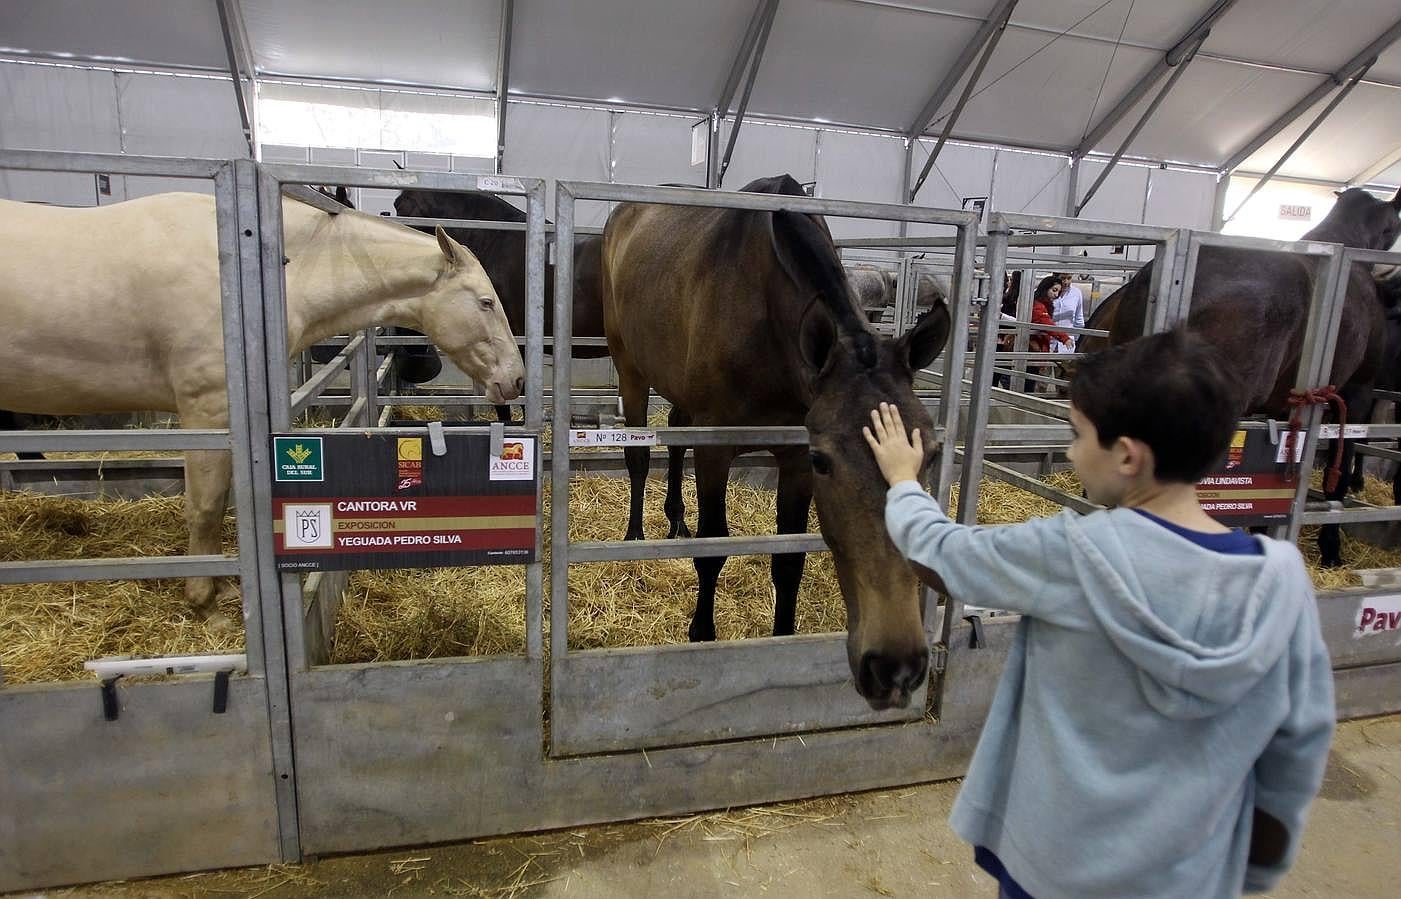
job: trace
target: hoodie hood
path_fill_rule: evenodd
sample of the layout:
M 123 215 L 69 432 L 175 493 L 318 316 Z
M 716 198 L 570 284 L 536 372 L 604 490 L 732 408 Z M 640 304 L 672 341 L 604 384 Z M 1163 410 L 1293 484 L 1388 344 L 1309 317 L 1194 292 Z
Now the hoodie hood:
M 1295 546 L 1257 537 L 1264 555 L 1229 555 L 1202 548 L 1128 508 L 1090 517 L 1066 516 L 1071 556 L 1089 607 L 1114 646 L 1137 666 L 1140 688 L 1147 702 L 1160 713 L 1177 719 L 1205 718 L 1237 703 L 1284 655 L 1311 589 Z M 1149 541 L 1163 551 L 1145 554 L 1141 548 Z

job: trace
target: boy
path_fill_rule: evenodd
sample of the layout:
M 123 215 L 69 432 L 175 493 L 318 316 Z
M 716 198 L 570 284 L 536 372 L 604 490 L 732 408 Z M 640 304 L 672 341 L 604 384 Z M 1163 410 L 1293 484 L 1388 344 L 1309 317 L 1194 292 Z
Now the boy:
M 965 527 L 951 522 L 915 480 L 925 460 L 920 432 L 908 439 L 897 409 L 882 402 L 864 433 L 889 484 L 885 524 L 904 556 L 935 574 L 963 602 L 1021 612 L 1013 647 L 950 823 L 975 849 L 975 860 L 999 880 L 1002 896 L 1060 899 L 1228 896 L 1271 889 L 1297 853 L 1307 806 L 1321 783 L 1334 723 L 1332 679 L 1309 578 L 1294 545 L 1227 529 L 1202 512 L 1193 487 L 1223 454 L 1236 424 L 1229 382 L 1209 345 L 1182 332 L 1168 331 L 1083 359 L 1069 389 L 1074 440 L 1068 455 L 1090 499 L 1110 509 L 1081 517 L 1069 512 L 1011 527 Z

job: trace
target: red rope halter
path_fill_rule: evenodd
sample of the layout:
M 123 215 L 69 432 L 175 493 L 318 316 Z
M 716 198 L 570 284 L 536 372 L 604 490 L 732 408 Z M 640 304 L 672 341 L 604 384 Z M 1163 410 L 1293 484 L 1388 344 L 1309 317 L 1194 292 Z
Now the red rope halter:
M 1340 481 L 1344 446 L 1341 434 L 1347 418 L 1347 405 L 1334 384 L 1322 387 L 1303 390 L 1291 389 L 1287 402 L 1292 410 L 1285 442 L 1286 479 L 1292 480 L 1297 476 L 1298 463 L 1295 457 L 1295 442 L 1302 425 L 1301 414 L 1304 407 L 1331 403 L 1336 406 L 1340 437 L 1336 440 L 1333 464 L 1326 472 L 1324 480 L 1324 491 L 1330 493 L 1335 489 Z

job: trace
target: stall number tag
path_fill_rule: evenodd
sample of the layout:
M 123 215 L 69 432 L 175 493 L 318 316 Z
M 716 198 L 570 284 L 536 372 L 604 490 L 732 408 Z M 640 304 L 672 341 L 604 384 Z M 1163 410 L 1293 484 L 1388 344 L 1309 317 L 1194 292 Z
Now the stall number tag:
M 508 177 L 478 176 L 478 189 L 483 191 L 500 192 L 505 191 L 524 192 L 524 185 L 518 178 Z
M 1357 615 L 1354 639 L 1384 633 L 1401 636 L 1401 595 L 1384 595 L 1364 598 L 1360 602 Z
M 569 445 L 573 447 L 600 446 L 650 446 L 657 445 L 657 438 L 655 432 L 649 429 L 605 428 L 595 429 L 574 429 L 569 432 Z
M 1345 425 L 1342 430 L 1345 439 L 1357 439 L 1366 437 L 1368 433 L 1368 425 Z M 1302 461 L 1305 433 L 1301 430 L 1293 437 L 1293 454 L 1295 463 Z M 1280 433 L 1280 438 L 1276 450 L 1275 462 L 1280 463 L 1286 462 L 1286 446 L 1288 442 L 1288 430 Z M 1320 426 L 1319 439 L 1336 439 L 1339 435 L 1339 426 L 1335 424 Z

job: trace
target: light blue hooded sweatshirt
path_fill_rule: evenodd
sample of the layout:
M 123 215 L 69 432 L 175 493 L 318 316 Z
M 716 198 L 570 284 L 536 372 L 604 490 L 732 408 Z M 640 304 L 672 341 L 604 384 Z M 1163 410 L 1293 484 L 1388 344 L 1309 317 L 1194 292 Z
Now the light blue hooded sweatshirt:
M 1021 613 L 1013 647 L 950 822 L 961 838 L 994 851 L 1014 879 L 1036 899 L 1123 899 L 1127 897 L 1225 897 L 1271 889 L 1294 860 L 1309 803 L 1321 784 L 1334 725 L 1332 673 L 1320 631 L 1313 588 L 1295 546 L 1259 536 L 1264 555 L 1226 555 L 1200 546 L 1128 508 L 1081 516 L 1070 512 L 1013 526 L 969 527 L 953 523 L 915 481 L 889 488 L 885 524 L 903 555 L 939 574 L 951 594 L 966 603 Z M 1285 825 L 1288 845 L 1270 864 L 1248 864 L 1253 816 L 1256 808 Z

